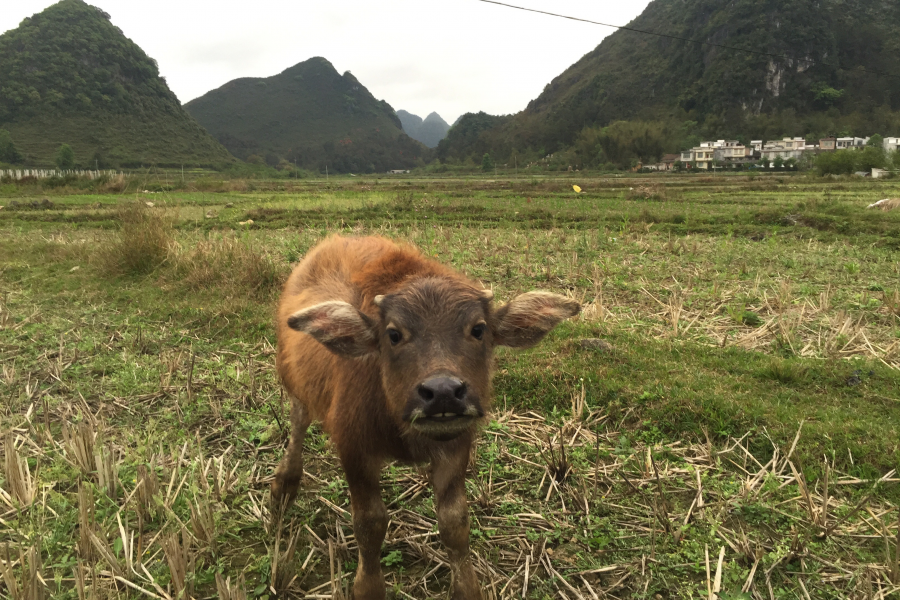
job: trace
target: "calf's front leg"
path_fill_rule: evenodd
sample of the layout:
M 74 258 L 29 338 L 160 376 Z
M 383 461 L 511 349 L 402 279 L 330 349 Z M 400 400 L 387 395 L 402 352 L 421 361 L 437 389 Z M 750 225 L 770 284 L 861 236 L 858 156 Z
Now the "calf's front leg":
M 459 451 L 440 456 L 434 459 L 432 476 L 439 531 L 442 540 L 448 551 L 451 569 L 452 600 L 481 600 L 482 596 L 476 573 L 472 564 L 469 549 L 469 538 L 470 526 L 465 487 L 465 475 L 471 449 L 467 446 Z
M 353 600 L 383 600 L 386 596 L 385 583 L 381 567 L 381 550 L 387 528 L 388 520 L 387 510 L 381 498 L 380 485 L 381 464 L 363 459 L 345 459 L 341 457 L 350 492 L 354 533 L 359 549 L 359 562 L 355 577 L 352 595 Z

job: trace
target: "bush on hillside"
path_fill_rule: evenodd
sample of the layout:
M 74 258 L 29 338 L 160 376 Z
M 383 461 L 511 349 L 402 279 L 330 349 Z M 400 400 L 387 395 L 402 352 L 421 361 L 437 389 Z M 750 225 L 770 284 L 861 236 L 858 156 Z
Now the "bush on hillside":
M 0 129 L 0 163 L 4 163 L 15 164 L 23 161 L 23 157 L 14 143 L 9 132 L 4 129 Z
M 56 154 L 55 161 L 56 166 L 61 170 L 69 170 L 74 168 L 75 164 L 74 150 L 67 144 L 62 144 L 58 149 Z

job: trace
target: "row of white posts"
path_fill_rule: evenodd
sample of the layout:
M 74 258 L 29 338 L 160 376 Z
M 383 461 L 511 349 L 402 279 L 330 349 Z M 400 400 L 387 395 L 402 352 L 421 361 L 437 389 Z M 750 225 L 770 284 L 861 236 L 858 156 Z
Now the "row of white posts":
M 13 169 L 5 170 L 0 168 L 0 178 L 8 176 L 18 181 L 26 177 L 34 177 L 40 179 L 47 179 L 53 177 L 64 177 L 70 175 L 74 175 L 80 177 L 87 177 L 93 180 L 103 176 L 115 176 L 121 174 L 113 170 L 59 170 L 27 169 L 17 170 Z

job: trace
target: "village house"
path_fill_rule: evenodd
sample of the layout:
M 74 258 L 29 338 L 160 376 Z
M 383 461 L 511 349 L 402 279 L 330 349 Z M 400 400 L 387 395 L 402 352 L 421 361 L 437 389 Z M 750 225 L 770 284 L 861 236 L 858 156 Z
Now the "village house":
M 712 165 L 712 161 L 714 160 L 715 150 L 714 146 L 701 144 L 701 146 L 694 148 L 688 152 L 689 160 L 685 161 L 685 153 L 682 153 L 682 162 L 687 162 L 687 168 L 693 168 L 705 170 L 709 169 Z
M 746 163 L 752 161 L 754 152 L 752 148 L 744 146 L 741 142 L 735 140 L 731 141 L 721 141 L 717 145 L 714 152 L 714 160 L 727 166 Z
M 681 152 L 680 159 L 686 169 L 708 169 L 750 163 L 759 158 L 771 166 L 778 157 L 785 161 L 790 159 L 799 160 L 807 153 L 832 152 L 839 150 L 864 148 L 871 138 L 847 137 L 828 137 L 819 139 L 817 144 L 808 144 L 803 137 L 786 137 L 780 140 L 773 140 L 766 142 L 762 140 L 752 140 L 749 146 L 744 146 L 741 142 L 733 140 L 702 141 L 698 146 Z M 886 152 L 900 151 L 900 137 L 888 137 L 883 139 L 883 147 Z M 665 170 L 660 165 L 657 170 Z
M 643 168 L 650 170 L 663 172 L 666 171 L 672 171 L 676 162 L 680 161 L 680 154 L 665 154 L 659 163 L 647 165 L 643 165 Z
M 798 137 L 793 138 L 784 138 L 779 141 L 772 141 L 766 142 L 760 154 L 762 159 L 768 163 L 772 163 L 778 158 L 785 160 L 793 159 L 798 160 L 807 152 L 815 152 L 819 147 L 815 145 L 808 145 L 804 138 Z
M 868 140 L 867 138 L 849 137 L 841 137 L 836 140 L 836 150 L 851 149 L 858 149 L 864 147 Z
M 702 141 L 699 146 L 682 152 L 680 160 L 688 168 L 694 168 L 704 170 L 714 168 L 713 163 L 725 166 L 740 164 L 752 161 L 754 154 L 753 148 L 744 146 L 739 140 Z

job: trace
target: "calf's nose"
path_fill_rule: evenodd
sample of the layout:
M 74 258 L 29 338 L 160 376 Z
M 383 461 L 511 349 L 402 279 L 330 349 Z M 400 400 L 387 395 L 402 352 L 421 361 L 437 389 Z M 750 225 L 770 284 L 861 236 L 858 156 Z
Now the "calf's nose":
M 464 400 L 466 393 L 466 384 L 458 379 L 451 377 L 436 377 L 421 383 L 418 387 L 418 393 L 421 399 L 428 405 L 433 403 L 438 404 Z

